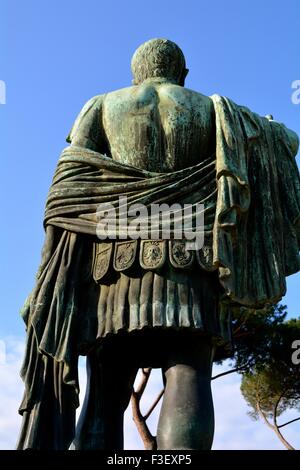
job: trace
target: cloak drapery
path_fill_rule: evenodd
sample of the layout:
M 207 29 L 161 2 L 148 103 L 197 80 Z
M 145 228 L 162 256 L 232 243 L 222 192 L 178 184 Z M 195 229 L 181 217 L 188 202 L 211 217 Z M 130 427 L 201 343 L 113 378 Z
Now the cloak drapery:
M 26 302 L 22 312 L 27 328 L 27 347 L 21 374 L 25 384 L 25 394 L 19 411 L 24 417 L 18 449 L 67 449 L 74 438 L 75 424 L 75 411 L 78 404 L 78 392 L 77 361 L 83 344 L 95 341 L 97 328 L 87 306 L 84 316 L 84 328 L 80 309 L 78 284 L 84 280 L 85 236 L 96 236 L 98 205 L 105 202 L 116 204 L 120 195 L 126 195 L 130 203 L 138 202 L 143 204 L 184 202 L 204 204 L 205 230 L 212 241 L 213 263 L 219 274 L 219 280 L 225 293 L 220 306 L 220 315 L 228 315 L 228 310 L 242 306 L 258 308 L 277 302 L 285 294 L 286 284 L 285 277 L 299 270 L 300 218 L 300 181 L 287 129 L 282 125 L 259 116 L 225 98 L 214 94 L 213 99 L 216 118 L 216 155 L 190 168 L 166 174 L 152 173 L 118 163 L 94 151 L 71 146 L 63 151 L 52 184 L 46 206 L 45 219 L 46 238 L 35 287 Z

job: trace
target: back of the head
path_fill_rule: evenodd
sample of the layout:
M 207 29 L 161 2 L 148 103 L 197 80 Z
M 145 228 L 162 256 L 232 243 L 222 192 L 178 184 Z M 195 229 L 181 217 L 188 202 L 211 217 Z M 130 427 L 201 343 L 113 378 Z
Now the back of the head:
M 135 52 L 132 58 L 131 67 L 134 78 L 133 83 L 137 85 L 143 82 L 144 80 L 154 78 L 163 78 L 179 85 L 184 85 L 184 80 L 188 71 L 185 67 L 185 58 L 180 48 L 172 41 L 165 39 L 151 39 L 140 46 Z

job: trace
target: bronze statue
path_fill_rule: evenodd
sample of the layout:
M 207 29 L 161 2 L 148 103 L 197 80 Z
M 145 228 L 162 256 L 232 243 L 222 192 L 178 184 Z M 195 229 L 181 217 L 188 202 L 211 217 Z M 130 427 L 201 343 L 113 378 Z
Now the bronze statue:
M 162 369 L 165 391 L 157 431 L 158 449 L 211 449 L 214 429 L 213 406 L 210 387 L 212 361 L 232 354 L 231 311 L 242 307 L 259 308 L 278 301 L 286 291 L 285 277 L 299 270 L 299 241 L 300 191 L 299 176 L 295 160 L 299 142 L 296 134 L 271 118 L 260 117 L 246 108 L 218 95 L 208 97 L 183 87 L 187 72 L 184 55 L 175 43 L 162 39 L 153 39 L 139 47 L 132 58 L 133 86 L 92 98 L 81 111 L 67 139 L 70 144 L 61 155 L 47 201 L 44 221 L 46 238 L 35 287 L 25 304 L 22 314 L 27 326 L 27 345 L 22 374 L 25 384 L 25 394 L 20 409 L 23 420 L 18 449 L 68 449 L 72 442 L 75 449 L 123 449 L 123 415 L 129 401 L 138 367 L 158 367 Z M 125 195 L 132 204 L 143 204 L 146 208 L 155 203 L 203 204 L 204 210 L 204 246 L 193 251 L 188 250 L 185 239 L 178 240 L 172 231 L 168 239 L 130 239 L 120 228 L 106 240 L 99 238 L 98 205 L 110 203 L 115 208 L 119 199 Z M 75 433 L 75 411 L 78 404 L 77 362 L 79 355 L 87 355 L 88 383 L 82 412 Z

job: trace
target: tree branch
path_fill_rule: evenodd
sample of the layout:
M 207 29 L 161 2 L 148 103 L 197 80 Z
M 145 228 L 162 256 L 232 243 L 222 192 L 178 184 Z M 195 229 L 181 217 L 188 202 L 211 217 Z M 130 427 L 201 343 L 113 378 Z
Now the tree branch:
M 143 442 L 145 450 L 156 450 L 156 439 L 151 433 L 146 423 L 144 418 L 141 413 L 139 404 L 140 402 L 137 392 L 133 391 L 131 399 L 132 406 L 133 420 L 135 424 Z
M 257 398 L 256 407 L 256 408 L 260 417 L 264 420 L 265 424 L 269 427 L 274 431 L 274 427 L 268 420 L 262 410 L 260 406 L 259 400 Z
M 244 370 L 248 367 L 249 363 L 249 362 L 239 367 L 232 369 L 229 370 L 221 373 L 217 375 L 212 377 L 211 380 L 215 380 L 216 379 L 232 373 Z
M 280 395 L 278 398 L 278 399 L 275 404 L 274 409 L 273 416 L 274 430 L 276 434 L 285 447 L 289 450 L 295 450 L 295 449 L 284 437 L 280 431 L 277 422 L 277 415 L 278 409 L 280 402 L 287 390 L 285 389 Z
M 142 371 L 142 378 L 135 392 L 138 395 L 139 399 L 142 395 L 144 391 L 150 377 L 151 371 L 153 369 L 149 368 L 143 368 Z
M 233 329 L 233 336 L 235 336 L 241 329 L 246 323 L 250 315 L 250 312 L 248 312 L 248 314 L 247 312 L 245 316 L 244 314 L 244 320 L 243 318 L 239 325 L 234 331 Z M 240 321 L 243 314 L 240 314 L 238 321 L 238 322 Z
M 259 399 L 257 396 L 256 407 L 256 408 L 260 417 L 264 420 L 265 424 L 273 430 L 279 439 L 288 450 L 296 450 L 290 444 L 284 437 L 281 433 L 277 424 L 277 412 L 279 404 L 286 391 L 285 389 L 282 394 L 279 397 L 275 404 L 273 412 L 273 424 L 270 423 L 263 412 L 260 406 Z
M 146 423 L 146 419 L 142 414 L 140 408 L 140 404 L 141 398 L 149 379 L 151 372 L 151 367 L 146 369 L 142 369 L 142 377 L 140 382 L 136 390 L 133 389 L 131 399 L 133 419 L 143 442 L 144 446 L 146 450 L 156 450 L 156 439 L 151 433 Z
M 145 421 L 147 420 L 159 402 L 163 395 L 165 389 L 162 389 L 147 412 L 143 417 Z
M 290 424 L 296 421 L 300 420 L 300 417 L 299 417 L 297 418 L 296 418 L 283 424 L 279 425 L 278 424 L 278 428 L 281 428 Z

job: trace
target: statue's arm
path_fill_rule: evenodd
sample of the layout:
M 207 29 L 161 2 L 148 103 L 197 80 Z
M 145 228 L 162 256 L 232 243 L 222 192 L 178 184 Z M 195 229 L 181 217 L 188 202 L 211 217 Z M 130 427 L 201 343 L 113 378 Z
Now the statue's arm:
M 90 99 L 84 106 L 80 112 L 66 140 L 73 146 L 77 146 L 93 150 L 102 153 L 106 153 L 106 141 L 103 130 L 102 121 L 102 108 L 103 100 L 105 95 L 99 95 Z

